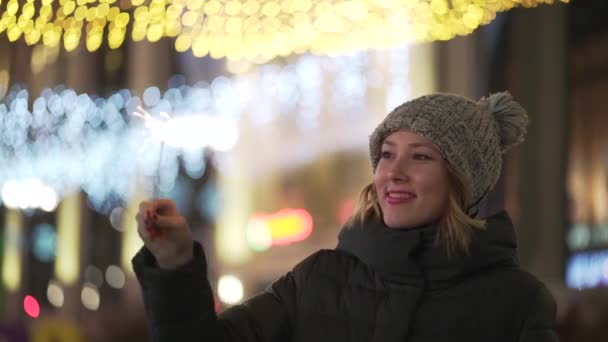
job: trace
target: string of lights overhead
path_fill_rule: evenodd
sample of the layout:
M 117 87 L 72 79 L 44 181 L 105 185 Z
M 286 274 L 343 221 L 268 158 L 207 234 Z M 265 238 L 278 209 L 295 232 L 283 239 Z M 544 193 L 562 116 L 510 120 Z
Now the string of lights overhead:
M 83 41 L 88 51 L 97 51 L 105 40 L 110 50 L 122 46 L 128 31 L 133 41 L 158 41 L 164 37 L 175 38 L 175 49 L 180 52 L 191 50 L 197 58 L 209 55 L 213 58 L 246 59 L 265 59 L 310 51 L 317 54 L 332 54 L 369 48 L 383 48 L 413 42 L 425 42 L 437 40 L 448 40 L 458 35 L 467 35 L 481 25 L 491 22 L 498 12 L 505 11 L 517 6 L 532 7 L 542 3 L 569 2 L 568 0 L 315 0 L 80 0 L 9 0 L 5 5 L 0 21 L 0 34 L 5 33 L 11 42 L 23 39 L 29 45 L 42 44 L 52 47 L 62 44 L 66 51 L 74 51 Z
M 190 50 L 197 58 L 209 55 L 213 58 L 246 59 L 265 59 L 308 51 L 319 54 L 331 54 L 368 48 L 382 48 L 414 41 L 421 42 L 450 39 L 458 35 L 467 35 L 480 26 L 493 20 L 498 12 L 505 11 L 517 6 L 532 7 L 542 3 L 552 4 L 557 0 L 350 0 L 346 1 L 308 0 L 278 0 L 274 1 L 252 0 L 77 0 L 29 0 L 22 4 L 17 0 L 9 0 L 0 19 L 0 34 L 5 31 L 11 43 L 22 38 L 29 45 L 41 43 L 50 47 L 62 44 L 66 51 L 76 50 L 83 39 L 88 51 L 97 51 L 105 40 L 111 50 L 121 47 L 129 30 L 133 40 L 155 42 L 164 37 L 175 37 L 175 49 L 180 52 Z

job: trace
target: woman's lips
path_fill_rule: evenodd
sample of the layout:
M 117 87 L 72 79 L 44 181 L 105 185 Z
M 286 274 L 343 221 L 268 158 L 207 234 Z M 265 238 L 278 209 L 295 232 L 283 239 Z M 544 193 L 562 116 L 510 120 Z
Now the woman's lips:
M 413 193 L 409 192 L 395 191 L 390 191 L 385 195 L 385 200 L 388 204 L 395 205 L 401 204 L 408 203 L 414 200 L 416 197 Z

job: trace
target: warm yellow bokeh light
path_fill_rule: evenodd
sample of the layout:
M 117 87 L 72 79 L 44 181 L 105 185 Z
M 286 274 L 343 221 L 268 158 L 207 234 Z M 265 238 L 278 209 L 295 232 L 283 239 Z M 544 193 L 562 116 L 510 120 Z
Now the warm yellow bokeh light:
M 175 47 L 176 51 L 181 52 L 187 51 L 191 47 L 192 41 L 191 42 L 191 37 L 189 34 L 185 34 L 181 33 L 178 37 L 175 42 Z
M 121 268 L 126 271 L 127 274 L 132 275 L 134 274 L 131 262 L 133 257 L 143 245 L 143 243 L 137 232 L 137 223 L 135 218 L 140 204 L 145 198 L 138 194 L 134 199 L 130 201 L 128 207 L 124 211 L 121 219 L 123 228 L 121 250 Z
M 3 286 L 10 292 L 14 292 L 19 289 L 21 281 L 21 255 L 20 251 L 22 250 L 21 244 L 23 243 L 23 235 L 22 231 L 23 227 L 23 217 L 20 211 L 11 209 L 7 209 L 5 213 L 4 232 L 4 242 L 2 264 L 2 278 Z
M 109 46 L 111 49 L 115 49 L 121 46 L 124 41 L 126 34 L 126 30 L 122 29 L 111 29 L 108 35 L 108 40 Z
M 78 279 L 79 272 L 80 248 L 80 234 L 81 220 L 80 220 L 82 208 L 81 195 L 77 193 L 64 198 L 58 208 L 57 227 L 57 239 L 55 267 L 55 278 L 65 285 L 74 285 Z
M 219 177 L 219 186 L 221 193 L 232 200 L 220 211 L 217 223 L 217 228 L 215 236 L 215 243 L 217 256 L 219 261 L 227 265 L 238 265 L 244 263 L 252 256 L 252 252 L 247 242 L 246 230 L 242 228 L 247 227 L 251 213 L 252 204 L 252 197 L 243 194 L 252 194 L 251 187 L 251 180 L 238 174 L 224 174 Z
M 33 74 L 37 74 L 40 72 L 48 65 L 55 63 L 59 55 L 59 46 L 48 47 L 44 45 L 35 45 L 32 51 L 31 58 L 31 70 Z
M 29 46 L 36 44 L 42 39 L 43 44 L 50 47 L 62 43 L 67 51 L 75 50 L 82 39 L 75 31 L 75 22 L 87 22 L 85 37 L 87 51 L 96 51 L 105 41 L 112 50 L 121 46 L 129 28 L 131 37 L 135 41 L 147 40 L 154 43 L 165 37 L 176 38 L 175 49 L 181 52 L 190 49 L 196 57 L 231 58 L 270 59 L 274 57 L 309 51 L 318 54 L 334 54 L 370 48 L 385 48 L 409 43 L 451 39 L 455 37 L 469 34 L 479 27 L 492 21 L 498 12 L 506 11 L 516 6 L 533 7 L 539 4 L 554 4 L 557 0 L 349 0 L 345 1 L 303 0 L 122 0 L 120 6 L 112 6 L 117 0 L 61 0 L 54 11 L 52 4 L 53 0 L 28 1 L 21 6 L 18 0 L 9 0 L 0 21 L 0 34 L 5 31 L 10 42 L 23 38 Z M 114 25 L 106 28 L 108 22 Z M 566 4 L 569 0 L 559 0 Z

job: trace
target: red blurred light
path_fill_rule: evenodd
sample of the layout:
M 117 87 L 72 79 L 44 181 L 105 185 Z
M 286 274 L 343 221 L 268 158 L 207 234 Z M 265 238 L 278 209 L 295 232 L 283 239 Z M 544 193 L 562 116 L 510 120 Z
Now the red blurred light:
M 214 298 L 214 309 L 216 313 L 220 313 L 220 312 L 222 309 L 222 305 L 219 299 L 218 298 Z
M 349 198 L 341 201 L 339 205 L 338 210 L 337 217 L 340 224 L 343 225 L 348 221 L 353 214 L 355 210 L 356 204 L 355 200 Z
M 33 318 L 37 318 L 39 316 L 40 312 L 40 306 L 38 302 L 33 296 L 29 295 L 27 295 L 24 300 L 24 303 L 23 303 L 26 314 Z

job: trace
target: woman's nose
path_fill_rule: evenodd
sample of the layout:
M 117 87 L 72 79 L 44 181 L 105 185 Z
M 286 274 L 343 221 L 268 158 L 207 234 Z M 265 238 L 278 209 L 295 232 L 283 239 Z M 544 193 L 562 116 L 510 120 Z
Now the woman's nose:
M 405 181 L 409 179 L 407 169 L 408 171 L 407 163 L 397 160 L 395 160 L 390 166 L 387 173 L 388 178 L 392 181 Z

